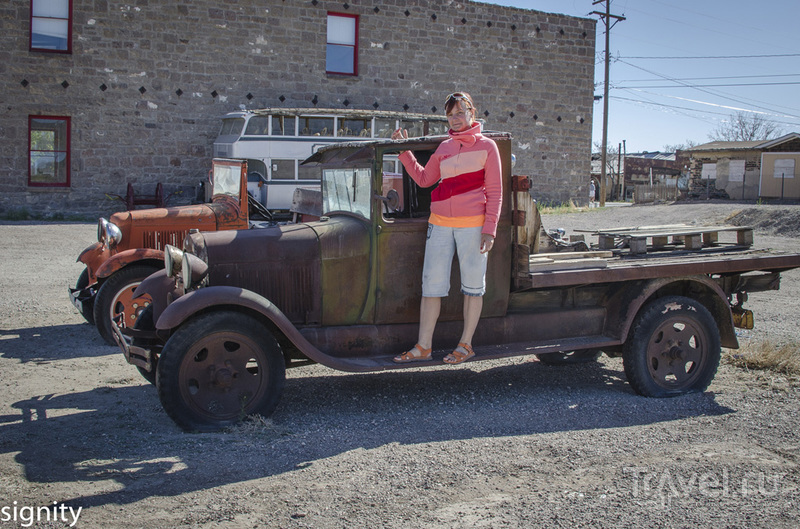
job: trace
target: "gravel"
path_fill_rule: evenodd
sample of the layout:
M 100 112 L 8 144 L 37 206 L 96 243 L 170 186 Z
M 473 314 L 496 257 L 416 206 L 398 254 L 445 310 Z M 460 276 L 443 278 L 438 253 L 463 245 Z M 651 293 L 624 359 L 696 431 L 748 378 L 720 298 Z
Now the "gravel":
M 625 381 L 621 360 L 604 357 L 594 364 L 550 368 L 528 357 L 373 374 L 346 374 L 315 365 L 289 371 L 284 397 L 271 419 L 252 421 L 222 434 L 185 434 L 162 411 L 155 390 L 68 304 L 66 290 L 82 270 L 74 258 L 94 239 L 94 224 L 0 223 L 0 293 L 0 528 L 23 525 L 3 517 L 12 507 L 65 505 L 82 510 L 76 527 L 330 528 L 731 527 L 796 528 L 800 523 L 798 413 L 800 381 L 777 373 L 747 371 L 724 363 L 707 392 L 668 400 L 637 397 Z M 734 223 L 756 227 L 756 245 L 800 252 L 800 207 L 706 202 L 670 205 L 614 207 L 543 218 L 547 228 L 586 229 L 626 225 Z M 756 312 L 756 329 L 739 339 L 798 343 L 800 307 L 800 271 L 785 272 L 780 292 L 753 294 L 747 306 Z M 36 527 L 67 527 L 71 523 L 61 521 Z

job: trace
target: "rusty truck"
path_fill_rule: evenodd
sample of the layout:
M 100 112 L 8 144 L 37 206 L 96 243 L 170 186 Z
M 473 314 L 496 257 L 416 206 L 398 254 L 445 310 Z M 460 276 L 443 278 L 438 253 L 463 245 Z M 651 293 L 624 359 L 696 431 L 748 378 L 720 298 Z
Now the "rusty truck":
M 115 335 L 127 360 L 153 379 L 165 411 L 180 426 L 189 431 L 218 430 L 253 414 L 271 415 L 280 400 L 287 368 L 318 363 L 337 370 L 363 372 L 438 366 L 460 336 L 462 311 L 457 267 L 453 267 L 451 294 L 443 300 L 431 361 L 397 365 L 391 358 L 414 345 L 417 336 L 421 290 L 421 272 L 432 189 L 419 188 L 406 174 L 385 175 L 384 159 L 411 149 L 423 165 L 445 136 L 339 145 L 320 150 L 303 163 L 319 172 L 322 183 L 323 216 L 318 221 L 257 229 L 189 233 L 181 248 L 171 247 L 165 254 L 165 269 L 146 278 L 133 295 L 149 302 L 133 327 L 115 326 Z M 634 392 L 647 397 L 667 397 L 706 390 L 717 370 L 722 348 L 738 348 L 735 326 L 752 326 L 752 314 L 744 306 L 748 293 L 779 288 L 780 272 L 800 266 L 800 255 L 754 250 L 748 228 L 737 229 L 737 241 L 725 244 L 714 229 L 695 234 L 691 226 L 676 230 L 675 243 L 655 228 L 619 237 L 612 230 L 600 235 L 605 248 L 585 244 L 579 253 L 574 244 L 546 236 L 531 194 L 531 178 L 511 175 L 511 135 L 485 132 L 497 144 L 503 161 L 503 203 L 495 245 L 490 253 L 482 317 L 473 341 L 476 356 L 470 362 L 533 354 L 546 364 L 590 362 L 602 354 L 622 358 L 626 377 Z
M 76 259 L 86 265 L 74 287 L 69 289 L 70 300 L 88 322 L 95 325 L 101 337 L 110 345 L 114 345 L 113 318 L 124 311 L 131 317 L 136 317 L 135 307 L 131 306 L 133 289 L 145 278 L 163 266 L 165 245 L 170 244 L 179 246 L 191 228 L 207 231 L 248 228 L 250 221 L 264 222 L 271 218 L 271 214 L 257 201 L 248 196 L 246 166 L 240 161 L 214 159 L 208 181 L 211 191 L 211 203 L 193 205 L 134 210 L 114 213 L 109 219 L 98 219 L 97 241 L 86 248 Z

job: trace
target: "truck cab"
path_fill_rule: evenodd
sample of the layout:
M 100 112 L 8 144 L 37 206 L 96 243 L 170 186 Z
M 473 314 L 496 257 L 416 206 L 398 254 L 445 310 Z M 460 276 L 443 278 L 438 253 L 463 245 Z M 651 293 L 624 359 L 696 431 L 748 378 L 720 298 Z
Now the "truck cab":
M 361 372 L 409 368 L 391 359 L 414 345 L 418 330 L 422 268 L 432 188 L 420 188 L 405 172 L 397 173 L 383 161 L 409 149 L 423 165 L 445 137 L 424 137 L 406 140 L 343 144 L 322 149 L 303 162 L 320 173 L 323 212 L 318 221 L 260 229 L 189 233 L 181 248 L 167 248 L 164 269 L 145 279 L 133 295 L 141 301 L 135 326 L 115 326 L 115 335 L 126 359 L 156 383 L 163 408 L 176 423 L 188 430 L 217 430 L 252 414 L 270 415 L 281 397 L 286 368 L 318 363 L 337 370 Z M 586 266 L 537 269 L 542 223 L 529 191 L 531 179 L 511 175 L 511 136 L 506 133 L 483 133 L 497 143 L 502 163 L 503 201 L 494 248 L 490 251 L 482 318 L 474 337 L 475 361 L 531 354 L 548 364 L 592 361 L 602 353 L 623 357 L 628 380 L 637 393 L 655 398 L 706 390 L 716 372 L 722 347 L 738 347 L 734 329 L 733 305 L 740 312 L 747 292 L 776 288 L 780 271 L 800 266 L 800 256 L 753 255 L 740 248 L 722 255 L 717 247 L 699 257 L 674 256 L 630 259 L 618 252 L 581 251 Z M 434 359 L 411 366 L 438 365 L 460 336 L 462 313 L 458 266 L 452 269 L 450 296 L 444 299 L 434 339 Z

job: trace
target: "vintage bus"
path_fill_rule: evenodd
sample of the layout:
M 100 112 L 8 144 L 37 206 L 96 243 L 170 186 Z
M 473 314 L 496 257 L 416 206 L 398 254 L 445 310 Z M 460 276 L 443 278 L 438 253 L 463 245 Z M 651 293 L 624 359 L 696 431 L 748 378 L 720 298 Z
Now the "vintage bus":
M 410 136 L 427 136 L 445 134 L 449 128 L 445 115 L 422 114 L 387 111 L 372 111 L 352 109 L 268 108 L 256 110 L 231 112 L 223 116 L 221 130 L 213 146 L 213 157 L 243 159 L 248 161 L 248 191 L 270 210 L 285 211 L 290 208 L 295 188 L 302 187 L 319 189 L 320 183 L 317 175 L 300 164 L 320 147 L 336 143 L 391 137 L 392 132 L 399 127 L 407 129 Z M 386 161 L 385 173 L 398 173 L 400 169 L 396 159 Z

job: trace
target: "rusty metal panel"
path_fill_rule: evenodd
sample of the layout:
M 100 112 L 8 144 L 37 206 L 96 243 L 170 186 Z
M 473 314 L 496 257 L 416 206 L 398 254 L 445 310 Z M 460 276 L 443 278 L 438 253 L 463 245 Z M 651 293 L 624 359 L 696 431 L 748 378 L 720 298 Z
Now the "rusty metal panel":
M 371 284 L 372 264 L 370 258 L 371 235 L 368 221 L 359 217 L 338 214 L 327 219 L 307 224 L 316 232 L 319 239 L 322 309 L 322 324 L 327 325 L 344 325 L 370 322 L 373 318 L 368 297 L 374 288 Z
M 225 285 L 245 288 L 265 297 L 281 309 L 292 322 L 299 325 L 321 323 L 321 317 L 319 244 L 315 232 L 306 225 L 290 225 L 248 230 L 230 230 L 204 234 L 209 266 L 209 286 Z

